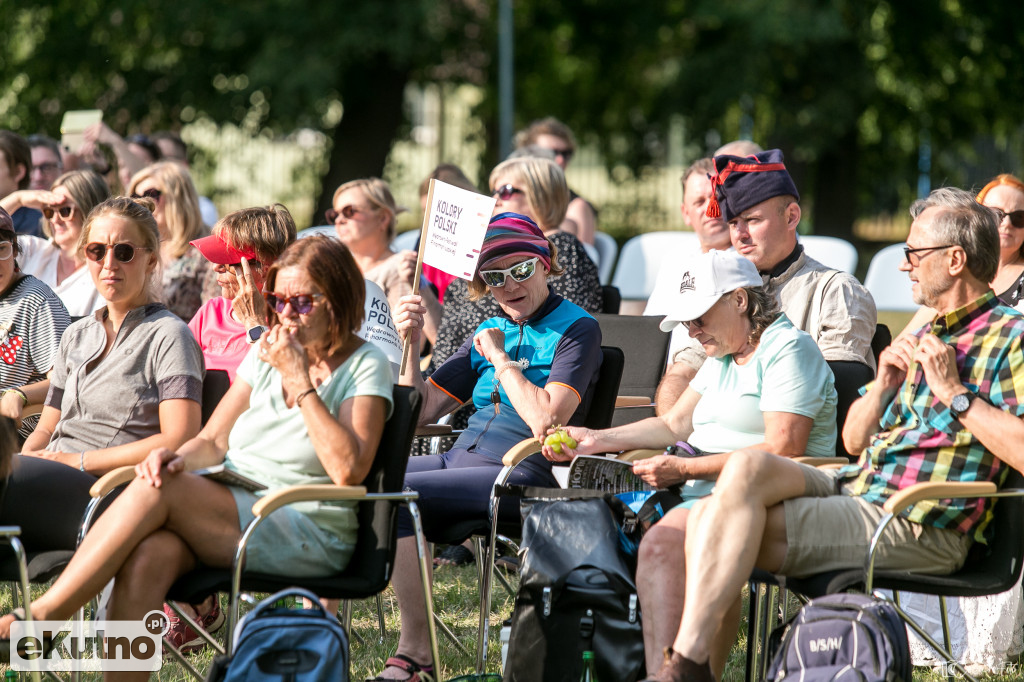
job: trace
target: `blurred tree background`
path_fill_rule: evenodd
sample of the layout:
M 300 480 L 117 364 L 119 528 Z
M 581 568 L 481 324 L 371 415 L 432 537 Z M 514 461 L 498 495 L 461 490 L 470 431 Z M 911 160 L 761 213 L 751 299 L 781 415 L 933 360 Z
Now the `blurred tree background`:
M 1024 49 L 1024 29 L 1018 2 L 803 0 L 667 0 L 628 4 L 614 0 L 515 1 L 515 116 L 518 127 L 547 114 L 565 120 L 617 179 L 643 178 L 646 171 L 670 163 L 673 135 L 684 130 L 688 161 L 742 135 L 785 151 L 816 232 L 848 236 L 857 217 L 900 211 L 928 184 L 976 185 L 1001 171 L 1020 172 L 1024 149 L 1020 101 L 1024 101 L 1024 75 L 1016 64 Z M 255 136 L 282 137 L 303 129 L 322 132 L 331 143 L 322 166 L 315 169 L 323 190 L 316 203 L 323 209 L 340 181 L 383 172 L 394 143 L 410 138 L 411 121 L 404 99 L 410 84 L 477 85 L 483 94 L 473 112 L 483 131 L 482 168 L 497 162 L 496 0 L 317 2 L 306 0 L 178 0 L 172 4 L 133 0 L 36 0 L 0 3 L 0 19 L 8 37 L 0 46 L 0 127 L 56 135 L 65 110 L 99 107 L 112 127 L 122 133 L 181 127 L 200 122 L 231 123 Z

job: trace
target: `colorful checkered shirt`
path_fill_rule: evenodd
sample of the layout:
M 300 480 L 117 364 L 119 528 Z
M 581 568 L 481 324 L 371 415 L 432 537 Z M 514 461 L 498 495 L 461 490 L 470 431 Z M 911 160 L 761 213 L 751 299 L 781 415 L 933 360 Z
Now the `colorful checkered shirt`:
M 861 455 L 858 464 L 844 468 L 845 491 L 880 505 L 897 491 L 921 481 L 993 481 L 1001 485 L 1006 476 L 1007 466 L 988 451 L 976 437 L 951 416 L 949 408 L 938 400 L 927 386 L 921 366 L 915 363 L 909 368 L 907 378 L 880 420 L 880 431 Z M 928 332 L 955 348 L 958 371 L 963 384 L 985 401 L 1017 416 L 1024 414 L 1024 356 L 1021 345 L 1024 332 L 1024 315 L 1004 305 L 990 292 L 962 308 L 938 317 L 914 334 L 919 338 Z M 940 500 L 921 501 L 903 513 L 909 520 L 942 528 L 953 528 L 965 533 L 973 532 L 976 540 L 984 542 L 983 532 L 993 516 L 986 499 Z

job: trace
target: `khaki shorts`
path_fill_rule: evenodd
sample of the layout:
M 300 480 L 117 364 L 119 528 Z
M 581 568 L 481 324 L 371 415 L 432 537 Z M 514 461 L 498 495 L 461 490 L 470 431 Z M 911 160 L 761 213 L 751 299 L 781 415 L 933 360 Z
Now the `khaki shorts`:
M 806 488 L 805 496 L 784 501 L 787 542 L 787 551 L 779 573 L 787 576 L 801 577 L 825 571 L 863 567 L 869 544 L 879 521 L 885 514 L 884 508 L 840 491 L 838 470 L 825 470 L 803 465 Z M 926 574 L 941 575 L 953 573 L 961 567 L 971 545 L 971 537 L 958 531 L 919 524 L 898 517 L 889 524 L 876 552 L 875 568 L 885 570 L 906 570 Z

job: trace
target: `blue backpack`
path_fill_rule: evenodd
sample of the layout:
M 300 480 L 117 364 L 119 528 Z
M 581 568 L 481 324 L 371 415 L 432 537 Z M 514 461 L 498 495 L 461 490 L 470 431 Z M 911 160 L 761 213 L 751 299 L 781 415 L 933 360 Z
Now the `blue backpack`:
M 336 618 L 321 607 L 317 596 L 305 589 L 291 588 L 279 592 L 262 601 L 239 621 L 235 631 L 235 647 L 231 657 L 216 656 L 206 677 L 207 682 L 266 681 L 283 681 L 296 682 L 329 680 L 347 682 L 349 678 L 349 645 L 346 633 Z M 296 597 L 304 597 L 315 606 L 311 609 L 287 608 L 288 601 L 294 603 Z
M 804 682 L 912 682 L 912 667 L 906 627 L 891 604 L 860 594 L 830 594 L 813 600 L 803 606 L 793 619 L 772 634 L 769 650 L 775 651 L 766 678 L 767 682 L 799 681 Z

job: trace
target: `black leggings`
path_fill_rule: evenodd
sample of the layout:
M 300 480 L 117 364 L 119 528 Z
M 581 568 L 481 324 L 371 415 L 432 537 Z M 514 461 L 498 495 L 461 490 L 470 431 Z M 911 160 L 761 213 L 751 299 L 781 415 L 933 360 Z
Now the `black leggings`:
M 417 503 L 421 511 L 425 537 L 430 541 L 452 543 L 465 539 L 469 534 L 457 530 L 468 522 L 479 521 L 486 527 L 489 516 L 490 495 L 495 479 L 502 468 L 501 462 L 490 462 L 482 455 L 454 449 L 440 455 L 427 455 L 410 457 L 404 485 L 420 494 Z M 511 484 L 531 486 L 558 487 L 550 472 L 550 463 L 539 454 L 535 454 L 519 465 L 510 480 Z M 519 499 L 506 498 L 498 509 L 501 522 L 515 522 L 519 516 Z M 400 507 L 398 518 L 398 536 L 403 537 L 414 535 L 411 516 L 405 507 Z
M 1 484 L 0 499 L 0 525 L 16 525 L 21 527 L 21 540 L 29 552 L 36 552 L 54 550 L 75 550 L 83 514 L 90 500 L 89 489 L 97 479 L 93 476 L 69 466 L 51 460 L 13 455 L 13 473 Z

